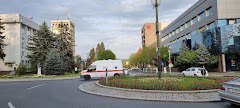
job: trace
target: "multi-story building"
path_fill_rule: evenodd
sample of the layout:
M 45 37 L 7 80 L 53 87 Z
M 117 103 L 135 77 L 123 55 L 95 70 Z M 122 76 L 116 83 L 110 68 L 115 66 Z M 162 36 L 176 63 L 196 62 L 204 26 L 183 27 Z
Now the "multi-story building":
M 219 57 L 219 63 L 218 67 L 222 72 L 231 71 L 240 71 L 240 33 L 240 4 L 239 0 L 200 0 L 191 7 L 176 19 L 168 26 L 162 31 L 162 45 L 170 46 L 172 53 L 178 53 L 180 48 L 183 43 L 188 45 L 190 48 L 194 48 L 198 44 L 202 43 L 211 51 L 209 52 L 217 53 Z
M 157 47 L 157 41 L 156 30 L 155 25 L 156 27 L 155 23 L 145 23 L 143 27 L 142 28 L 141 32 L 142 38 L 142 47 L 143 47 L 147 46 L 146 47 L 150 46 L 153 47 Z M 169 23 L 165 22 L 163 23 L 159 23 L 159 31 L 163 30 Z
M 51 23 L 51 29 L 53 33 L 59 35 L 62 29 L 66 29 L 69 34 L 70 35 L 66 35 L 69 36 L 65 38 L 70 42 L 71 46 L 72 44 L 72 49 L 74 56 L 75 54 L 75 28 L 74 23 L 70 20 L 52 20 Z
M 4 47 L 4 53 L 6 54 L 6 58 L 5 56 L 4 61 L 0 60 L 0 71 L 11 71 L 15 69 L 19 64 L 23 64 L 27 66 L 30 66 L 27 56 L 29 53 L 29 51 L 27 49 L 29 38 L 30 36 L 34 35 L 34 34 L 39 27 L 39 26 L 37 23 L 33 22 L 31 18 L 27 18 L 19 14 L 0 14 L 1 23 L 2 22 L 4 27 L 3 34 L 5 37 L 4 41 L 6 45 L 8 46 Z

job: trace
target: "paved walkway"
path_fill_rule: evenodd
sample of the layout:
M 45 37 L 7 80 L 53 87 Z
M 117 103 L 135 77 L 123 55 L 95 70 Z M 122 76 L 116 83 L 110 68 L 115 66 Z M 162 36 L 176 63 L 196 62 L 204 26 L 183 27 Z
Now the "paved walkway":
M 87 93 L 97 95 L 111 97 L 129 99 L 145 100 L 158 101 L 170 101 L 189 102 L 197 102 L 216 101 L 221 101 L 217 92 L 219 90 L 202 91 L 190 92 L 192 91 L 186 92 L 181 92 L 163 91 L 145 90 L 137 90 L 123 89 L 111 87 L 108 87 L 100 85 L 94 81 L 92 82 L 88 82 L 81 85 L 79 87 L 80 90 Z

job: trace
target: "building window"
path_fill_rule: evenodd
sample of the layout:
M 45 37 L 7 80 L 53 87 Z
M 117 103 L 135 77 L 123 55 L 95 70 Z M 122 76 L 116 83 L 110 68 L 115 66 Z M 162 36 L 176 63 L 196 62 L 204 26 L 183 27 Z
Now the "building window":
M 198 20 L 197 21 L 197 17 L 194 17 L 191 21 L 191 25 L 192 25 L 196 24 Z
M 211 7 L 206 10 L 206 15 L 207 17 L 213 15 L 213 8 Z
M 199 28 L 198 32 L 201 33 L 205 31 L 206 29 L 204 25 L 203 27 Z
M 179 32 L 179 28 L 176 29 L 176 34 L 180 33 Z
M 227 20 L 218 20 L 218 27 L 220 27 L 228 25 L 228 24 Z
M 183 31 L 185 27 L 183 24 L 180 28 L 180 31 Z
M 207 29 L 211 29 L 215 28 L 215 25 L 213 21 L 212 23 L 208 24 L 206 29 L 209 30 Z
M 236 20 L 234 19 L 230 19 L 229 21 L 228 19 L 228 24 L 235 24 L 236 22 Z
M 206 18 L 204 17 L 206 16 L 204 12 L 203 12 L 199 14 L 198 17 L 198 21 L 200 21 Z
M 236 23 L 240 23 L 240 19 L 236 19 Z

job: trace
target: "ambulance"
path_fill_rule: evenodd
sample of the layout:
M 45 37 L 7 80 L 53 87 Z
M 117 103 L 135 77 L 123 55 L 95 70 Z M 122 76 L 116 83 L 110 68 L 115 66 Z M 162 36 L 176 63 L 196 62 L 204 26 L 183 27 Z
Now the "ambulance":
M 85 79 L 86 80 L 90 80 L 92 78 L 97 78 L 106 77 L 106 75 L 109 77 L 116 76 L 116 77 L 124 74 L 123 70 L 122 61 L 120 60 L 99 60 L 94 62 L 89 66 L 87 70 L 85 70 L 80 73 L 80 77 Z

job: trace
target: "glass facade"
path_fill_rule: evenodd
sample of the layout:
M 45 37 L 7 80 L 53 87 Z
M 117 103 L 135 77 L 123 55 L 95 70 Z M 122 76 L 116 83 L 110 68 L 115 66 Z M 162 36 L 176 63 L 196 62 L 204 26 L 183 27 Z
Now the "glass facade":
M 238 23 L 239 24 L 235 24 L 224 26 L 218 27 L 206 30 L 202 32 L 198 32 L 194 31 L 189 35 L 185 35 L 185 36 L 177 40 L 176 40 L 172 43 L 170 45 L 172 49 L 171 49 L 173 53 L 178 53 L 183 43 L 186 38 L 190 37 L 190 39 L 188 39 L 188 45 L 189 43 L 191 44 L 187 46 L 192 46 L 189 48 L 195 49 L 196 45 L 202 43 L 204 44 L 211 54 L 217 55 L 221 54 L 225 54 L 226 67 L 227 71 L 240 71 L 240 24 Z
M 228 25 L 228 24 L 227 20 L 219 20 L 217 21 L 218 23 L 218 27 L 220 27 Z

